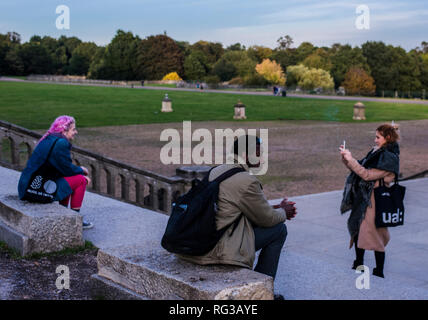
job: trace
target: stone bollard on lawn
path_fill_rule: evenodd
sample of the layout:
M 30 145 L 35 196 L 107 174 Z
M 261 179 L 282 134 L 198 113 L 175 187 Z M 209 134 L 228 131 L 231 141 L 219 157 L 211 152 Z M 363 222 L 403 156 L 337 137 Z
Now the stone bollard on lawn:
M 162 101 L 162 107 L 161 112 L 172 112 L 172 101 L 168 98 L 168 94 L 165 94 L 165 98 Z
M 365 113 L 365 107 L 363 103 L 359 102 L 357 102 L 354 106 L 354 113 L 353 120 L 366 120 Z
M 247 118 L 245 114 L 245 110 L 246 106 L 239 100 L 238 99 L 238 103 L 234 105 L 234 115 L 233 119 L 239 119 L 237 120 L 245 119 Z

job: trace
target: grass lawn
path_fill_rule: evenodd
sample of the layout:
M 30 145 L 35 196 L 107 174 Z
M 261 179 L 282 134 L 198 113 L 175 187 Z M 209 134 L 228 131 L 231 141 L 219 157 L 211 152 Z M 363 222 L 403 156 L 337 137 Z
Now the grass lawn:
M 234 105 L 240 99 L 246 106 L 247 121 L 290 120 L 310 120 L 352 122 L 353 108 L 354 101 L 349 101 L 314 99 L 217 93 L 133 89 L 129 88 L 101 87 L 70 85 L 0 82 L 0 119 L 5 120 L 30 129 L 46 129 L 57 116 L 64 114 L 73 115 L 76 119 L 78 127 L 90 127 L 116 125 L 180 122 L 184 120 L 201 121 L 233 121 Z M 380 102 L 365 102 L 368 122 L 428 119 L 428 105 L 404 104 Z M 173 113 L 161 113 L 161 102 L 164 97 L 166 92 L 172 101 Z

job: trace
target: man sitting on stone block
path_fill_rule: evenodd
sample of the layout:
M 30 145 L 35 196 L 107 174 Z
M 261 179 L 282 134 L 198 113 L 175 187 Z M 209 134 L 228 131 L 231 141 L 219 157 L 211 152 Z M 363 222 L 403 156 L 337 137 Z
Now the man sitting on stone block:
M 274 207 L 270 205 L 264 195 L 260 181 L 255 176 L 250 174 L 249 170 L 258 168 L 261 164 L 260 158 L 261 140 L 257 137 L 245 135 L 234 141 L 234 164 L 223 164 L 211 170 L 209 177 L 210 182 L 225 172 L 235 167 L 241 167 L 246 170 L 236 174 L 220 183 L 218 201 L 218 210 L 216 216 L 217 231 L 230 224 L 230 226 L 217 244 L 210 252 L 201 256 L 188 256 L 180 255 L 183 259 L 199 264 L 226 264 L 235 265 L 252 269 L 255 259 L 255 252 L 261 250 L 257 264 L 254 270 L 275 278 L 282 248 L 287 236 L 287 230 L 284 220 L 293 218 L 297 212 L 293 202 L 284 199 L 281 204 Z M 240 154 L 239 145 L 240 139 L 246 146 L 245 151 Z M 255 147 L 249 147 L 254 140 L 256 140 Z M 280 295 L 275 295 L 276 299 L 284 298 Z

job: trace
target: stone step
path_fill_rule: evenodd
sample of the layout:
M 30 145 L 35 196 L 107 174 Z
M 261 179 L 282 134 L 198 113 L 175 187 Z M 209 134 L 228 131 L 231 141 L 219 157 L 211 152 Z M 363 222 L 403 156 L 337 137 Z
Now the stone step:
M 159 246 L 148 246 L 142 245 L 99 250 L 98 255 L 98 275 L 92 278 L 97 289 L 93 293 L 94 297 L 102 296 L 110 299 L 112 294 L 116 298 L 122 296 L 133 299 L 142 299 L 207 300 L 273 300 L 273 278 L 244 268 L 220 265 L 202 266 L 187 262 L 164 250 Z M 118 290 L 123 293 L 120 295 L 116 294 Z M 129 289 L 134 294 L 130 295 Z M 113 288 L 113 293 L 109 291 Z
M 58 251 L 68 248 L 82 246 L 84 242 L 82 232 L 82 216 L 55 203 L 49 204 L 36 204 L 25 201 L 21 201 L 16 194 L 6 194 L 0 193 L 0 241 L 4 241 L 11 247 L 18 251 L 20 255 L 24 256 L 35 253 L 46 253 Z
M 118 284 L 112 281 L 97 274 L 93 274 L 90 279 L 91 297 L 95 300 L 151 300 L 146 297 L 137 293 Z

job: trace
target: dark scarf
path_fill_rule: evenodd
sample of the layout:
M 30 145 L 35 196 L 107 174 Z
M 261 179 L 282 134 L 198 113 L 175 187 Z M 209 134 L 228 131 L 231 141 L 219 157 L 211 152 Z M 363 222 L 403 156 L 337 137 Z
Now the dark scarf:
M 352 209 L 351 215 L 348 220 L 348 230 L 352 238 L 358 233 L 360 225 L 365 216 L 366 208 L 371 205 L 370 198 L 376 181 L 365 181 L 352 171 L 347 178 L 345 184 L 342 201 L 340 209 L 342 214 Z M 358 161 L 365 169 L 372 169 L 374 168 L 387 171 L 394 173 L 397 180 L 399 172 L 399 145 L 396 143 L 392 143 L 375 150 L 371 150 L 362 160 Z

